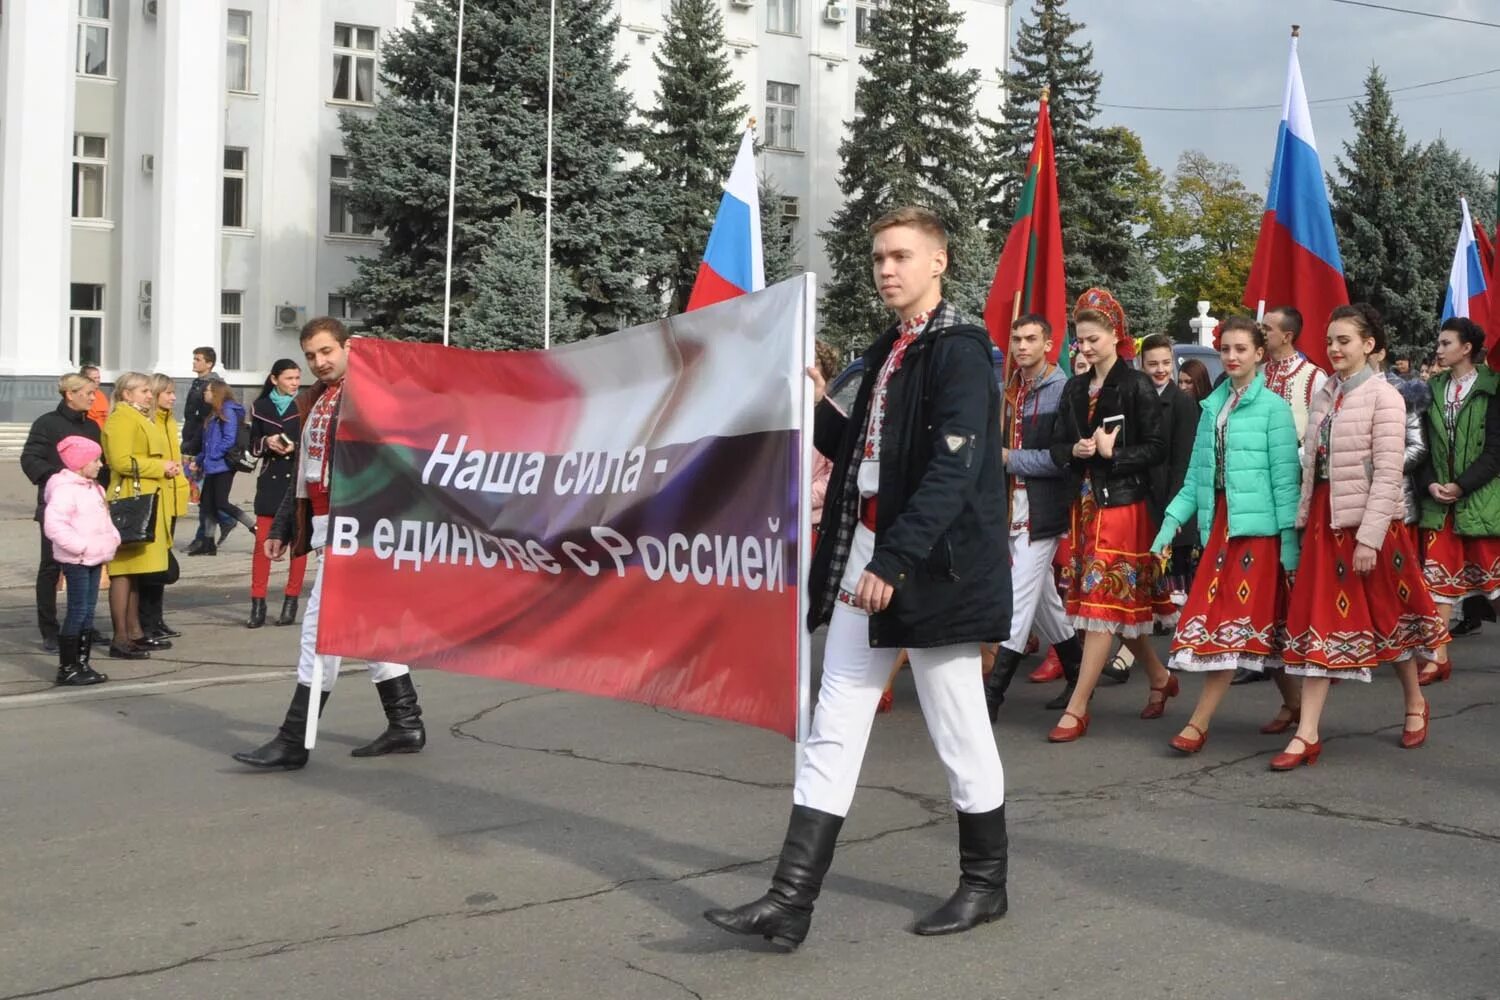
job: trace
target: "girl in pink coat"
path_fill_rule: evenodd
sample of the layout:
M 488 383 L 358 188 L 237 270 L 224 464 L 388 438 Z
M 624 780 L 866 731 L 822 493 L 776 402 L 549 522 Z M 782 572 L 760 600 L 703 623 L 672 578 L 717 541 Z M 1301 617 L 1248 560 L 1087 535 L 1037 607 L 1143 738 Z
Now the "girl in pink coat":
M 65 468 L 48 479 L 44 490 L 45 506 L 43 528 L 67 582 L 67 610 L 59 638 L 59 666 L 56 681 L 57 685 L 82 686 L 105 682 L 108 678 L 90 667 L 90 644 L 102 566 L 114 557 L 121 538 L 111 520 L 103 489 L 97 481 L 102 464 L 100 444 L 82 436 L 68 436 L 58 443 L 57 450 Z

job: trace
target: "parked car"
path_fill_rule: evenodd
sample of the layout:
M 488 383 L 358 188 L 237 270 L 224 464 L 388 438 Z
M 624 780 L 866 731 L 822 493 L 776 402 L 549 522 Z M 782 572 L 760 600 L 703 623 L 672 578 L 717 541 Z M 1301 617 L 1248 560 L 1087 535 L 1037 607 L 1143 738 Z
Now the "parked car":
M 852 409 L 863 372 L 863 357 L 856 359 L 833 379 L 827 390 L 828 395 L 843 413 L 848 413 Z M 992 361 L 997 385 L 1003 390 L 1004 376 L 1004 355 L 1000 349 L 992 346 Z

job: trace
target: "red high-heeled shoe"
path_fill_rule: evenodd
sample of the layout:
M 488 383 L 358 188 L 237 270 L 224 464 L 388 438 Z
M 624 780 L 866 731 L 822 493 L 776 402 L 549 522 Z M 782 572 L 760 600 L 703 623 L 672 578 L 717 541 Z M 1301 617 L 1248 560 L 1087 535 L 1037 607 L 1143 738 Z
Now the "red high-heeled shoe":
M 1270 760 L 1269 766 L 1272 771 L 1290 771 L 1303 764 L 1311 766 L 1317 762 L 1323 747 L 1321 740 L 1310 744 L 1299 736 L 1294 736 L 1291 741 L 1303 743 L 1303 750 L 1299 752 L 1284 751 L 1276 755 Z
M 1047 738 L 1050 743 L 1063 743 L 1076 741 L 1086 735 L 1091 716 L 1087 711 L 1081 717 L 1069 711 L 1064 711 L 1063 717 L 1075 719 L 1076 726 L 1072 728 L 1064 728 L 1060 725 L 1053 728 L 1049 733 Z
M 1159 701 L 1149 701 L 1140 714 L 1140 718 L 1145 720 L 1161 718 L 1164 714 L 1166 702 L 1179 694 L 1180 686 L 1176 675 L 1170 675 L 1167 683 L 1160 687 L 1150 687 L 1150 694 L 1163 693 L 1164 697 Z
M 1261 726 L 1259 730 L 1260 734 L 1273 735 L 1280 734 L 1300 723 L 1300 708 L 1293 708 L 1283 704 L 1282 709 L 1290 714 L 1289 718 L 1283 719 L 1278 716 L 1269 722 Z
M 1207 736 L 1207 731 L 1201 729 L 1189 721 L 1184 727 L 1197 733 L 1197 737 L 1185 737 L 1179 733 L 1170 739 L 1169 745 L 1174 749 L 1186 754 L 1193 754 L 1201 751 L 1205 747 Z
M 877 714 L 889 714 L 893 709 L 893 704 L 894 698 L 892 689 L 886 689 L 881 696 L 877 706 Z
M 1433 683 L 1450 680 L 1452 669 L 1451 661 L 1444 662 L 1431 664 L 1436 668 L 1430 673 L 1419 673 L 1419 686 L 1427 686 Z
M 1046 683 L 1061 679 L 1063 675 L 1062 666 L 1055 649 L 1051 649 L 1042 664 L 1028 675 L 1028 683 Z
M 1419 717 L 1422 721 L 1422 727 L 1417 730 L 1403 730 L 1400 742 L 1401 747 L 1407 749 L 1419 748 L 1425 743 L 1428 733 L 1428 725 L 1430 717 L 1430 704 L 1424 699 L 1423 707 L 1420 713 L 1406 712 L 1405 717 Z

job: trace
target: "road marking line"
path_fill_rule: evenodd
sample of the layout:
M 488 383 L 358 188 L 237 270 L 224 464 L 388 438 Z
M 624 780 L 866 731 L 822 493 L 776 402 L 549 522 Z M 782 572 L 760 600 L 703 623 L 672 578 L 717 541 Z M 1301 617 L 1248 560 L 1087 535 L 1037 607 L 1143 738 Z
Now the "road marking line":
M 177 678 L 155 681 L 125 682 L 113 682 L 81 688 L 55 688 L 45 691 L 0 697 L 0 709 L 32 707 L 59 701 L 95 700 L 129 694 L 144 693 L 163 688 L 188 685 L 213 686 L 283 679 L 295 675 L 295 671 L 283 669 L 275 671 L 209 677 Z M 340 674 L 364 670 L 363 666 L 355 667 L 344 666 L 339 670 Z

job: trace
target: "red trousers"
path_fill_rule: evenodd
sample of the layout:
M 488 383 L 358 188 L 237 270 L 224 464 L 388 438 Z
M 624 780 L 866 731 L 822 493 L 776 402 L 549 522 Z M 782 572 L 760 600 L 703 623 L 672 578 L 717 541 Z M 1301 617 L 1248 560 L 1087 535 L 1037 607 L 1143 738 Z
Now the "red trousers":
M 272 518 L 268 516 L 256 516 L 256 532 L 252 567 L 251 598 L 264 599 L 267 595 L 268 582 L 271 566 L 271 561 L 264 552 L 264 545 L 269 536 Z M 307 556 L 303 555 L 291 559 L 285 597 L 300 597 L 304 578 Z

